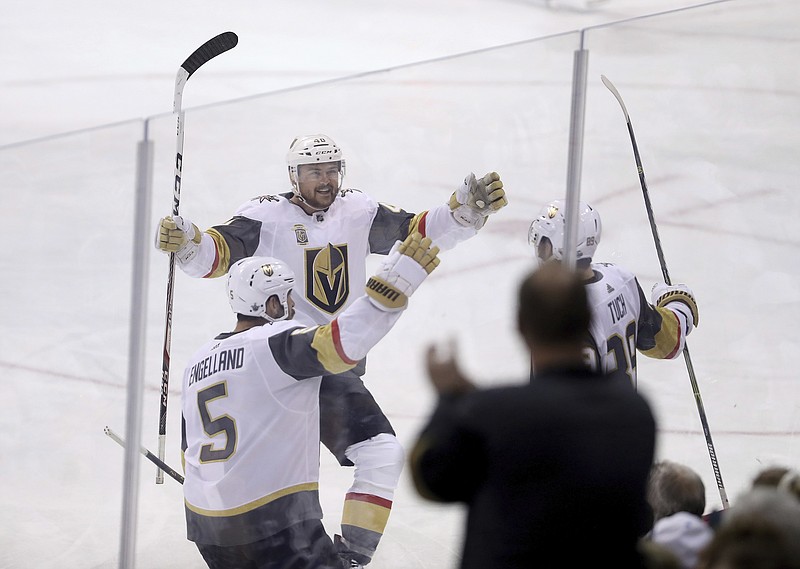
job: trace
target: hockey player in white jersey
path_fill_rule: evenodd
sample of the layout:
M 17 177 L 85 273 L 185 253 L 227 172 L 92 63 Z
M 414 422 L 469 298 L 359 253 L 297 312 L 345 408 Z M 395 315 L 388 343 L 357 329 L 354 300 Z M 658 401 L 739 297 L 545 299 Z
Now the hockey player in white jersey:
M 583 275 L 592 312 L 591 338 L 587 339 L 586 358 L 592 367 L 629 380 L 635 387 L 637 380 L 636 354 L 637 350 L 646 356 L 661 359 L 673 359 L 682 352 L 686 339 L 698 322 L 698 308 L 692 291 L 684 284 L 668 285 L 656 282 L 651 293 L 652 305 L 648 302 L 634 274 L 620 266 L 608 263 L 592 262 L 601 237 L 602 225 L 598 212 L 586 202 L 580 202 L 577 233 L 576 270 Z M 565 258 L 566 204 L 565 200 L 553 200 L 544 206 L 529 228 L 528 241 L 536 250 L 536 255 L 540 262 L 559 261 Z
M 407 300 L 438 263 L 438 249 L 416 232 L 394 246 L 374 277 L 368 280 L 365 293 L 353 301 L 329 323 L 309 327 L 295 318 L 294 273 L 285 262 L 271 257 L 248 257 L 233 264 L 228 275 L 227 294 L 238 321 L 233 331 L 218 335 L 194 353 L 183 374 L 182 407 L 182 445 L 185 476 L 184 488 L 187 537 L 195 543 L 211 569 L 246 567 L 254 569 L 340 569 L 360 566 L 341 556 L 323 527 L 318 493 L 320 437 L 319 390 L 323 375 L 348 371 L 390 330 L 407 305 Z
M 211 278 L 224 275 L 234 262 L 253 255 L 274 256 L 284 260 L 298 277 L 298 293 L 295 298 L 298 317 L 317 324 L 329 323 L 358 297 L 366 275 L 366 257 L 371 253 L 385 255 L 395 242 L 417 231 L 431 240 L 444 251 L 477 234 L 489 216 L 507 204 L 502 182 L 494 171 L 480 178 L 470 174 L 445 203 L 417 214 L 381 203 L 358 190 L 344 188 L 345 161 L 340 147 L 326 134 L 297 137 L 290 146 L 287 162 L 291 191 L 257 197 L 243 204 L 227 222 L 202 231 L 185 218 L 164 217 L 159 223 L 158 249 L 176 254 L 178 266 L 189 276 Z M 343 466 L 355 465 L 354 480 L 345 497 L 341 535 L 334 536 L 341 551 L 364 565 L 371 560 L 387 523 L 395 491 L 406 456 L 388 419 L 361 380 L 366 368 L 363 361 L 347 373 L 324 376 L 320 392 L 321 440 Z

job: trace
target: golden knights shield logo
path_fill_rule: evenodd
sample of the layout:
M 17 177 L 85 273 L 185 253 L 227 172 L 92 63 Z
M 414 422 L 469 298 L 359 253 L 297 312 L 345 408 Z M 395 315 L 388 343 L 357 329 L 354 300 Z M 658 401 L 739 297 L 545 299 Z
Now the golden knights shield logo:
M 305 249 L 305 263 L 306 299 L 322 311 L 332 314 L 339 310 L 345 303 L 349 295 L 349 282 L 348 249 L 347 244 L 335 245 L 329 243 L 326 247 Z
M 298 245 L 304 245 L 308 244 L 308 237 L 306 228 L 301 224 L 294 224 L 293 228 L 296 237 L 296 241 Z

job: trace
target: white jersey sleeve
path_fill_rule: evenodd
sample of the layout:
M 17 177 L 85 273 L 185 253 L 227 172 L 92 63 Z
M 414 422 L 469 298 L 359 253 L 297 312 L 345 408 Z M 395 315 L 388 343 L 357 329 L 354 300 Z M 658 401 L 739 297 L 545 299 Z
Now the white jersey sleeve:
M 443 204 L 432 208 L 425 213 L 424 225 L 425 229 L 423 235 L 429 237 L 443 251 L 451 249 L 460 243 L 476 235 L 478 230 L 473 227 L 466 227 L 456 222 L 448 204 Z
M 206 232 L 202 232 L 198 252 L 192 259 L 186 262 L 177 262 L 180 269 L 189 276 L 197 278 L 208 276 L 213 271 L 214 263 L 216 256 L 216 246 L 214 240 L 210 234 Z

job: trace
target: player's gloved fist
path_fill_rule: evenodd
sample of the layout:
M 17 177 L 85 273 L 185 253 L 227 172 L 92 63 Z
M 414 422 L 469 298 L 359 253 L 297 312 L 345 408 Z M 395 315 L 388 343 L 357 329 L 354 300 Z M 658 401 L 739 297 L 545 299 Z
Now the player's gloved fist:
M 439 247 L 433 246 L 430 238 L 423 238 L 420 233 L 416 232 L 408 236 L 405 241 L 397 245 L 397 250 L 402 254 L 412 258 L 429 274 L 439 265 L 440 261 L 438 257 Z
M 412 233 L 403 242 L 397 241 L 376 274 L 367 281 L 366 290 L 368 297 L 378 308 L 388 311 L 397 311 L 406 308 L 408 299 L 429 274 L 438 266 L 439 262 L 438 256 L 439 248 L 433 245 L 430 239 L 418 233 Z
M 654 285 L 651 292 L 651 298 L 654 305 L 658 307 L 667 307 L 680 312 L 685 316 L 688 328 L 686 334 L 688 335 L 699 322 L 699 311 L 692 291 L 687 285 L 683 284 L 668 285 L 660 282 Z
M 490 172 L 478 180 L 472 172 L 467 176 L 459 188 L 452 194 L 449 204 L 454 217 L 457 222 L 465 226 L 470 226 L 480 229 L 485 223 L 486 218 L 508 204 L 500 177 L 496 172 Z
M 168 253 L 175 253 L 180 263 L 185 263 L 191 260 L 197 254 L 202 237 L 202 232 L 191 222 L 179 216 L 168 216 L 160 219 L 158 226 L 155 245 L 158 250 Z

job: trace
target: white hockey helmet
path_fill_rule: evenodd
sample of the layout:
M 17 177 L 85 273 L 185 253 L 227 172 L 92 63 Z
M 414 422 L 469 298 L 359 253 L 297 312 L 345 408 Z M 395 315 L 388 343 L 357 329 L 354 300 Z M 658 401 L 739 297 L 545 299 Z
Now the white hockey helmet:
M 538 250 L 543 239 L 547 238 L 552 245 L 553 253 L 553 258 L 559 261 L 565 259 L 564 251 L 566 223 L 566 200 L 552 200 L 540 210 L 540 215 L 532 221 L 529 229 L 528 238 L 528 243 Z M 602 224 L 598 212 L 588 204 L 584 202 L 579 202 L 579 212 L 577 233 L 576 260 L 592 259 L 601 238 Z
M 293 271 L 283 262 L 273 257 L 249 257 L 238 261 L 229 269 L 227 280 L 227 291 L 230 304 L 234 313 L 264 318 L 270 321 L 284 320 L 289 317 L 288 295 L 294 286 L 295 276 Z M 284 310 L 283 316 L 279 318 L 272 318 L 267 313 L 267 302 L 273 295 L 277 296 Z
M 291 181 L 294 194 L 299 195 L 298 180 L 298 166 L 303 165 L 330 162 L 340 162 L 339 190 L 345 174 L 345 163 L 341 149 L 329 136 L 321 134 L 299 136 L 292 141 L 286 157 L 290 181 Z

